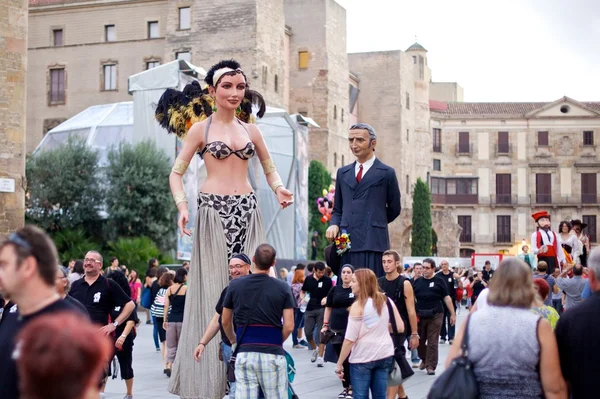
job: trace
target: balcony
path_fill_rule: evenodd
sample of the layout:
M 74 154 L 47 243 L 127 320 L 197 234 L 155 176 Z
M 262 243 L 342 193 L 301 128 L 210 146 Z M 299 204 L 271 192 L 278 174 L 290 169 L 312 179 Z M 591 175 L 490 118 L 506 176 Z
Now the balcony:
M 493 205 L 512 205 L 517 203 L 517 195 L 507 194 L 497 194 L 495 195 L 491 195 L 490 198 L 490 203 Z
M 460 205 L 462 204 L 467 205 L 474 204 L 478 204 L 478 194 L 458 194 L 454 195 L 450 194 L 432 194 L 432 204 L 451 204 Z
M 593 193 L 589 194 L 582 194 L 581 197 L 581 203 L 584 204 L 597 204 L 597 195 L 596 193 Z
M 494 148 L 496 157 L 501 156 L 511 156 L 512 152 L 512 144 L 507 143 L 505 144 L 496 144 Z
M 456 155 L 457 156 L 472 156 L 473 152 L 473 145 L 471 144 L 457 144 L 455 149 Z
M 536 194 L 535 197 L 535 203 L 538 204 L 551 204 L 553 203 L 551 194 Z
M 511 244 L 515 242 L 515 236 L 514 232 L 509 234 L 494 234 L 494 244 Z

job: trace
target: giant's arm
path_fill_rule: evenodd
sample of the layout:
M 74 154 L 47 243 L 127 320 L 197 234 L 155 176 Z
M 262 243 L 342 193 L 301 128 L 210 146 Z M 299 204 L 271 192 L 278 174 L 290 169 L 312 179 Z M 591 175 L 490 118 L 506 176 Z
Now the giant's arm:
M 388 175 L 387 190 L 387 220 L 389 224 L 396 219 L 400 215 L 401 209 L 401 196 L 400 192 L 397 178 L 394 170 L 392 168 Z
M 330 222 L 330 225 L 340 226 L 342 216 L 343 202 L 343 198 L 341 186 L 341 178 L 340 169 L 338 169 L 336 176 L 335 192 L 334 197 L 334 206 Z

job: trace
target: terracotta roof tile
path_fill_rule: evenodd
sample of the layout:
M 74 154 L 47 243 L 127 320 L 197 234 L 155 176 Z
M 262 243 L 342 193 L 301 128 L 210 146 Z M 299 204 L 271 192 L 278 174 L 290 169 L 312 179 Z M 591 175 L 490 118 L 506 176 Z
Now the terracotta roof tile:
M 511 103 L 507 102 L 499 103 L 479 103 L 457 102 L 445 102 L 446 108 L 443 107 L 444 102 L 432 100 L 429 101 L 431 111 L 436 113 L 448 115 L 523 115 L 541 108 L 552 102 L 517 102 Z M 581 104 L 591 109 L 600 111 L 600 102 L 582 102 Z

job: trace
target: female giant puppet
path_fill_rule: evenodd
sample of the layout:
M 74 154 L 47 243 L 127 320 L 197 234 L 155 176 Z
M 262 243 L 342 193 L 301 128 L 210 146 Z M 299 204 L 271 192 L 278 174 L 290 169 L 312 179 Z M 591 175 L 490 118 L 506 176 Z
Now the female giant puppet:
M 184 398 L 214 399 L 223 397 L 225 388 L 225 370 L 218 358 L 218 345 L 215 339 L 205 349 L 203 362 L 194 362 L 193 352 L 214 313 L 214 307 L 222 291 L 228 283 L 228 260 L 237 253 L 253 254 L 256 247 L 266 241 L 256 197 L 247 178 L 249 158 L 258 155 L 267 179 L 283 209 L 293 202 L 292 193 L 285 188 L 277 172 L 261 133 L 255 125 L 249 123 L 252 117 L 252 103 L 257 104 L 260 109 L 257 115 L 262 116 L 265 110 L 264 100 L 259 94 L 250 90 L 246 77 L 237 61 L 222 61 L 210 68 L 205 78 L 207 89 L 202 89 L 197 81 L 185 87 L 183 92 L 169 89 L 163 94 L 156 108 L 156 120 L 170 132 L 176 133 L 185 142 L 169 177 L 171 190 L 179 211 L 178 226 L 181 234 L 192 235 L 186 227 L 189 218 L 188 203 L 183 187 L 182 177 L 194 155 L 198 152 L 205 162 L 207 177 L 200 189 L 197 200 L 198 210 L 196 220 L 184 316 L 183 329 L 173 369 L 169 391 Z

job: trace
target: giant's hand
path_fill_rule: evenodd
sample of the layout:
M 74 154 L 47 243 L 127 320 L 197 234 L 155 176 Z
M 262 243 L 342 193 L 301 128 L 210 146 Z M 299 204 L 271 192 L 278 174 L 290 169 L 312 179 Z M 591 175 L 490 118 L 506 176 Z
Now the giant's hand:
M 185 228 L 189 220 L 189 212 L 187 208 L 184 209 L 180 209 L 179 214 L 178 224 L 179 230 L 181 236 L 186 235 L 191 236 L 191 230 Z M 187 207 L 187 203 L 185 203 L 186 205 Z
M 282 209 L 284 209 L 294 203 L 293 194 L 287 189 L 282 186 L 282 187 L 278 188 L 277 191 L 277 196 L 278 202 L 279 202 Z
M 335 239 L 339 234 L 339 226 L 335 225 L 331 225 L 326 231 L 326 236 L 327 240 L 332 241 L 336 240 Z

